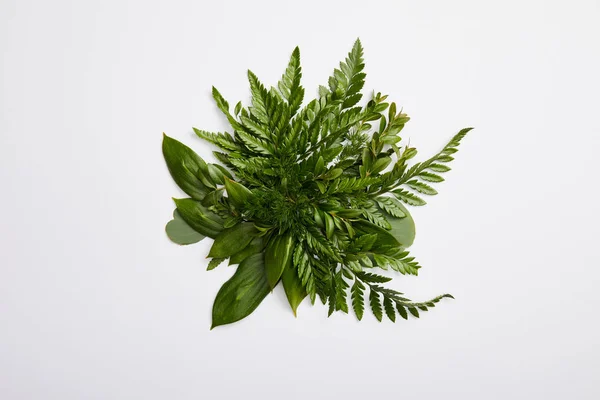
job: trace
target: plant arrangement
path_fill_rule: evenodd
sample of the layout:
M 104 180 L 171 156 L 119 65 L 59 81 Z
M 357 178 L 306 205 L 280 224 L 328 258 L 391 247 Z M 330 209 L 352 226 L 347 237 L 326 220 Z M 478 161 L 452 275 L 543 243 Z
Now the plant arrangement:
M 335 311 L 348 313 L 351 306 L 357 318 L 362 320 L 366 302 L 377 320 L 416 317 L 450 295 L 445 294 L 423 302 L 412 302 L 402 293 L 382 285 L 392 279 L 373 271 L 390 269 L 401 274 L 417 275 L 421 265 L 407 252 L 415 237 L 414 222 L 406 206 L 424 206 L 424 197 L 438 194 L 433 185 L 442 182 L 460 142 L 471 128 L 460 130 L 441 151 L 425 161 L 411 162 L 418 150 L 403 143 L 400 134 L 410 118 L 384 95 L 375 92 L 365 105 L 360 105 L 365 78 L 362 46 L 358 39 L 349 54 L 329 79 L 327 87 L 321 86 L 317 97 L 302 107 L 305 91 L 301 84 L 300 51 L 294 50 L 286 70 L 276 87 L 266 88 L 252 72 L 248 71 L 252 100 L 247 108 L 239 101 L 233 109 L 214 86 L 212 92 L 217 105 L 231 125 L 232 132 L 214 133 L 193 128 L 196 134 L 219 149 L 213 153 L 219 163 L 207 163 L 187 146 L 164 134 L 162 149 L 171 177 L 189 197 L 175 200 L 176 209 L 165 230 L 171 240 L 182 245 L 195 243 L 207 237 L 215 239 L 209 252 L 208 271 L 228 260 L 230 265 L 238 265 L 234 274 L 219 290 L 213 305 L 212 328 L 241 320 L 253 312 L 267 295 L 281 282 L 293 313 L 306 297 L 313 304 L 319 299 L 328 309 L 329 316 Z

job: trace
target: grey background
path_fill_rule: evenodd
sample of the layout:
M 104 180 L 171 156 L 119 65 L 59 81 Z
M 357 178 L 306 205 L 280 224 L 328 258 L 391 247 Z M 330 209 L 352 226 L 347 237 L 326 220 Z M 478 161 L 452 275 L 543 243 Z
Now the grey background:
M 599 263 L 598 166 L 600 86 L 600 6 L 598 1 L 389 1 L 172 1 L 0 1 L 0 49 L 2 53 L 0 109 L 0 399 L 299 399 L 304 398 L 599 399 Z M 412 250 L 424 267 L 418 278 L 398 276 L 391 286 L 421 300 L 448 291 L 456 296 L 417 320 L 378 324 L 368 311 L 362 323 L 342 314 L 326 319 L 326 308 L 303 304 L 295 320 L 280 289 L 242 323 L 209 331 L 211 303 L 220 285 L 234 272 L 231 267 L 205 272 L 208 241 L 182 248 L 169 242 L 163 231 L 174 207 L 169 197 L 182 195 L 167 173 L 160 151 L 162 131 L 185 142 L 211 161 L 211 149 L 192 135 L 191 126 L 212 130 L 227 129 L 209 94 L 215 84 L 232 104 L 249 96 L 244 72 L 250 67 L 265 83 L 276 84 L 295 45 L 301 46 L 306 92 L 312 97 L 359 35 L 366 49 L 367 89 L 388 92 L 412 117 L 403 134 L 426 157 L 436 151 L 461 127 L 477 127 L 466 139 L 440 192 L 425 208 L 413 209 L 419 234 Z

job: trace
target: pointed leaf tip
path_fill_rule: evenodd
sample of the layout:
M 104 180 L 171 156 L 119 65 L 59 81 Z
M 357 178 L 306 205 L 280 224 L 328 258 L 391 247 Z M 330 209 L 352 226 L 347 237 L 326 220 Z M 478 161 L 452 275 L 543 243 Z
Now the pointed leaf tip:
M 213 304 L 212 321 L 211 329 L 217 326 L 228 324 L 238 321 L 246 317 L 256 309 L 269 292 L 269 287 L 265 273 L 263 255 L 259 253 L 248 258 L 241 263 L 232 277 L 222 286 L 217 295 Z

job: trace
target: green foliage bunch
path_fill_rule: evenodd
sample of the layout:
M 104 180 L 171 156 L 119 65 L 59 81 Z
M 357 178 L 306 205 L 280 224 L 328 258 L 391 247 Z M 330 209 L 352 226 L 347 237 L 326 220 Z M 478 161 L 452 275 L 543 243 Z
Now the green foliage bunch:
M 375 92 L 364 106 L 360 105 L 365 76 L 362 44 L 357 40 L 349 54 L 329 79 L 327 87 L 321 85 L 318 97 L 302 107 L 305 91 L 302 86 L 299 48 L 294 50 L 286 70 L 276 87 L 266 88 L 251 71 L 247 72 L 253 101 L 246 108 L 239 101 L 232 110 L 216 87 L 212 92 L 217 105 L 231 125 L 232 132 L 215 133 L 194 129 L 195 134 L 219 148 L 213 153 L 220 164 L 207 163 L 188 147 L 165 135 L 163 142 L 163 154 L 172 177 L 189 198 L 175 199 L 176 210 L 165 231 L 174 242 L 185 245 L 197 242 L 207 236 L 214 239 L 209 255 L 209 271 L 228 259 L 230 265 L 239 264 L 235 273 L 219 290 L 213 306 L 212 327 L 237 321 L 249 315 L 281 281 L 293 313 L 307 296 L 313 305 L 317 298 L 328 307 L 329 316 L 335 311 L 349 312 L 351 306 L 357 318 L 362 320 L 366 302 L 379 322 L 385 314 L 389 319 L 416 317 L 450 294 L 445 294 L 424 302 L 412 302 L 402 293 L 381 285 L 392 279 L 373 271 L 390 269 L 401 274 L 417 275 L 420 266 L 407 250 L 415 238 L 414 222 L 406 206 L 424 206 L 424 197 L 438 194 L 433 186 L 443 180 L 459 144 L 470 128 L 460 130 L 439 153 L 422 162 L 411 162 L 418 150 L 402 143 L 400 134 L 410 118 L 384 95 Z

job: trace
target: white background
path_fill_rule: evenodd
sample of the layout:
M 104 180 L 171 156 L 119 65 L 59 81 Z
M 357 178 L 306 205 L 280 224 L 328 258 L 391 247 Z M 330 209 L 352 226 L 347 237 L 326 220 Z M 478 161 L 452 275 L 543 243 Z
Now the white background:
M 600 399 L 599 280 L 598 148 L 600 144 L 600 5 L 598 1 L 296 1 L 56 1 L 1 0 L 0 9 L 1 88 L 0 102 L 0 399 L 362 399 L 366 398 L 457 399 Z M 245 70 L 250 67 L 265 83 L 276 84 L 295 45 L 301 46 L 306 94 L 313 97 L 358 36 L 364 43 L 368 73 L 366 89 L 386 91 L 412 117 L 403 134 L 426 157 L 439 149 L 460 127 L 477 127 L 463 143 L 447 179 L 426 207 L 414 210 L 418 233 L 413 251 L 424 267 L 418 278 L 399 276 L 391 285 L 419 301 L 447 291 L 456 295 L 416 320 L 378 323 L 368 310 L 361 324 L 351 315 L 339 314 L 327 319 L 325 307 L 303 304 L 294 320 L 281 290 L 268 297 L 253 315 L 240 323 L 209 331 L 212 301 L 220 285 L 234 272 L 232 267 L 205 272 L 208 241 L 184 248 L 170 243 L 163 231 L 173 209 L 171 197 L 183 197 L 166 170 L 161 153 L 162 131 L 188 144 L 210 161 L 212 150 L 193 135 L 191 126 L 217 131 L 228 128 L 210 98 L 211 84 L 218 87 L 231 104 L 249 98 Z

